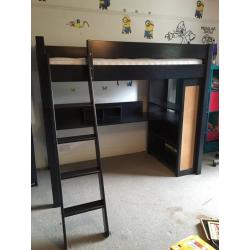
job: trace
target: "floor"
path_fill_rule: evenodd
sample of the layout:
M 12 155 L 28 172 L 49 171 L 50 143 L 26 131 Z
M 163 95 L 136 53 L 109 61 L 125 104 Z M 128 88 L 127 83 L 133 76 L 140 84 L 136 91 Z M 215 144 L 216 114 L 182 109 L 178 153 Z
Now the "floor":
M 157 250 L 168 249 L 170 245 L 190 235 L 200 233 L 199 218 L 204 217 L 219 217 L 218 208 L 217 187 L 220 168 L 209 165 L 213 159 L 213 155 L 204 155 L 202 174 L 177 177 L 160 162 L 144 152 L 135 154 L 103 159 L 104 180 L 110 229 L 111 235 L 106 239 L 102 237 L 103 227 L 101 211 L 95 211 L 66 218 L 67 233 L 71 249 L 108 250 Z M 38 175 L 39 186 L 32 188 L 32 250 L 54 250 L 61 249 L 63 241 L 60 212 L 59 208 L 50 208 L 52 199 L 49 174 L 47 170 L 39 170 Z M 93 175 L 63 181 L 63 189 L 65 206 L 92 201 L 99 198 L 99 190 L 97 184 L 97 177 Z

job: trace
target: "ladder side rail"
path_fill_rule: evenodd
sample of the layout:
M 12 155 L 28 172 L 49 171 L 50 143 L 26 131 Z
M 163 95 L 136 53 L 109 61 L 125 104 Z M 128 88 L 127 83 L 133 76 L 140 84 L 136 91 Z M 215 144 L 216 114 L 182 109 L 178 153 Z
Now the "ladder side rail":
M 54 144 L 56 148 L 54 158 L 55 156 L 55 167 L 58 179 L 58 184 L 59 190 L 58 188 L 60 200 L 60 206 L 62 221 L 63 234 L 64 242 L 64 249 L 67 250 L 68 245 L 66 231 L 65 218 L 63 202 L 62 186 L 61 179 L 60 165 L 58 151 L 58 147 L 56 133 L 56 124 L 55 111 L 53 99 L 53 92 L 51 82 L 52 84 L 51 75 L 51 70 L 49 62 L 49 58 L 47 56 L 47 63 L 49 75 L 50 90 L 49 88 L 52 104 L 53 121 L 51 124 L 51 128 L 54 132 L 53 140 L 53 144 Z
M 46 51 L 44 43 L 44 38 L 40 36 L 36 36 L 36 53 L 38 70 L 39 76 L 41 96 L 43 109 L 43 114 L 45 133 L 46 144 L 46 148 L 48 160 L 48 167 L 50 171 L 51 184 L 52 188 L 53 204 L 54 207 L 59 207 L 60 205 L 59 189 L 58 184 L 59 178 L 56 172 L 56 160 L 55 155 L 57 151 L 56 145 L 54 139 L 52 138 L 56 136 L 54 132 L 51 128 L 51 124 L 53 120 L 53 115 L 52 108 L 53 104 L 51 94 L 49 90 L 50 83 Z
M 92 103 L 93 114 L 94 118 L 93 121 L 93 125 L 94 133 L 96 137 L 95 142 L 96 154 L 97 164 L 101 170 L 98 174 L 99 185 L 101 198 L 103 200 L 104 204 L 104 208 L 102 208 L 104 226 L 105 234 L 106 237 L 110 235 L 109 230 L 107 213 L 104 186 L 103 176 L 102 171 L 102 165 L 100 155 L 99 135 L 98 132 L 97 115 L 96 110 L 94 93 L 93 84 L 93 62 L 92 53 L 90 50 L 90 46 L 88 46 L 88 40 L 87 42 L 87 59 L 88 65 L 89 79 L 88 83 L 89 87 L 90 102 Z

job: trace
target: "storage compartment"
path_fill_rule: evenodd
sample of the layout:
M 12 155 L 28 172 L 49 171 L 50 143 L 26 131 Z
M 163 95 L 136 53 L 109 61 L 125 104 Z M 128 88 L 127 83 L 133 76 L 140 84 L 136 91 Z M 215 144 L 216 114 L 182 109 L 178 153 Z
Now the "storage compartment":
M 148 151 L 155 156 L 160 160 L 167 164 L 167 166 L 176 171 L 177 165 L 177 160 L 178 152 L 176 148 L 172 146 L 172 142 L 170 142 L 166 139 L 161 137 L 157 134 L 150 132 L 149 135 L 148 140 L 149 144 Z
M 93 116 L 93 112 L 92 108 L 85 108 L 84 111 L 84 125 L 87 126 L 92 125 L 93 123 L 94 118 Z M 103 116 L 104 118 L 103 110 L 98 108 L 97 106 L 96 108 L 97 120 L 98 124 L 103 122 Z
M 151 153 L 173 170 L 177 175 L 178 171 L 178 166 L 177 166 L 179 154 L 179 131 L 181 124 L 180 115 L 183 91 L 183 79 L 165 79 L 167 80 L 153 81 L 150 82 L 149 95 L 149 105 L 148 110 L 149 114 L 148 131 L 148 152 Z
M 83 127 L 86 122 L 85 119 L 83 109 L 82 107 L 73 107 L 71 108 L 57 108 L 55 109 L 56 127 L 57 130 L 65 129 L 69 129 L 74 128 Z
M 210 96 L 210 100 L 209 111 L 211 112 L 215 112 L 219 110 L 219 92 L 217 91 L 211 91 Z
M 171 123 L 161 120 L 150 120 L 148 124 L 148 128 L 150 132 L 162 138 L 170 145 L 175 148 L 177 148 L 178 142 L 178 127 L 175 125 Z
M 180 110 L 180 105 L 181 101 L 183 80 L 181 79 L 169 79 L 165 80 L 151 81 L 149 91 L 150 101 L 149 99 L 150 105 L 157 105 L 161 107 L 166 110 L 167 109 L 178 111 Z
M 139 101 L 135 102 L 128 102 L 122 103 L 122 120 L 126 121 L 141 120 L 146 120 L 143 118 L 145 118 L 143 114 L 143 103 L 142 101 Z
M 120 122 L 121 120 L 121 106 L 115 106 L 113 107 L 107 107 L 103 108 L 103 121 L 104 123 L 115 122 Z
M 136 102 L 113 103 L 97 104 L 96 105 L 97 121 L 99 126 L 103 125 L 107 125 L 125 123 L 145 121 L 147 120 L 147 115 L 143 113 L 143 104 L 141 100 Z M 76 103 L 72 104 L 59 104 L 55 105 L 55 112 L 56 118 L 57 130 L 70 129 L 93 126 L 93 112 L 92 108 L 88 105 L 83 103 Z

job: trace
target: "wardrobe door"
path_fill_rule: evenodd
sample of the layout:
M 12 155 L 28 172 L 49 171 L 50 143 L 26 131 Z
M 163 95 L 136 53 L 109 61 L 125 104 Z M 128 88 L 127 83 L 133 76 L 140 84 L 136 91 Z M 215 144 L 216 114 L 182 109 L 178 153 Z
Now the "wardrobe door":
M 182 120 L 180 130 L 180 138 L 179 153 L 180 151 L 179 158 L 179 173 L 183 171 L 190 171 L 190 172 L 194 171 L 195 155 L 196 137 L 198 108 L 199 102 L 200 86 L 195 84 L 196 83 L 190 84 L 183 84 L 183 92 L 182 115 Z

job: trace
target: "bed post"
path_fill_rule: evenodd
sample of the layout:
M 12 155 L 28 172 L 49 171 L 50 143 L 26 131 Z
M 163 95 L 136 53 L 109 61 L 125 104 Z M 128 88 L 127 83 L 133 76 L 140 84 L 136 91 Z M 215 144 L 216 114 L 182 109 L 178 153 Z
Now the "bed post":
M 202 162 L 203 150 L 205 134 L 206 113 L 206 109 L 208 101 L 208 89 L 210 78 L 210 71 L 212 60 L 212 56 L 213 46 L 214 45 L 211 44 L 207 45 L 207 57 L 205 62 L 206 66 L 206 71 L 204 79 L 204 84 L 201 84 L 201 93 L 199 102 L 198 119 L 197 123 L 196 142 L 196 148 L 195 153 L 196 151 L 195 162 L 195 167 L 196 165 L 195 172 L 197 174 L 201 174 Z
M 59 167 L 58 156 L 55 131 L 52 126 L 54 124 L 53 103 L 51 90 L 49 73 L 48 64 L 48 59 L 46 54 L 44 42 L 44 38 L 40 36 L 36 36 L 36 52 L 38 68 L 40 84 L 41 98 L 42 96 L 43 113 L 46 141 L 46 145 L 48 160 L 48 166 L 50 171 L 52 191 L 53 199 L 53 203 L 54 207 L 60 206 L 60 199 L 58 182 L 60 181 L 56 167 L 57 168 Z

